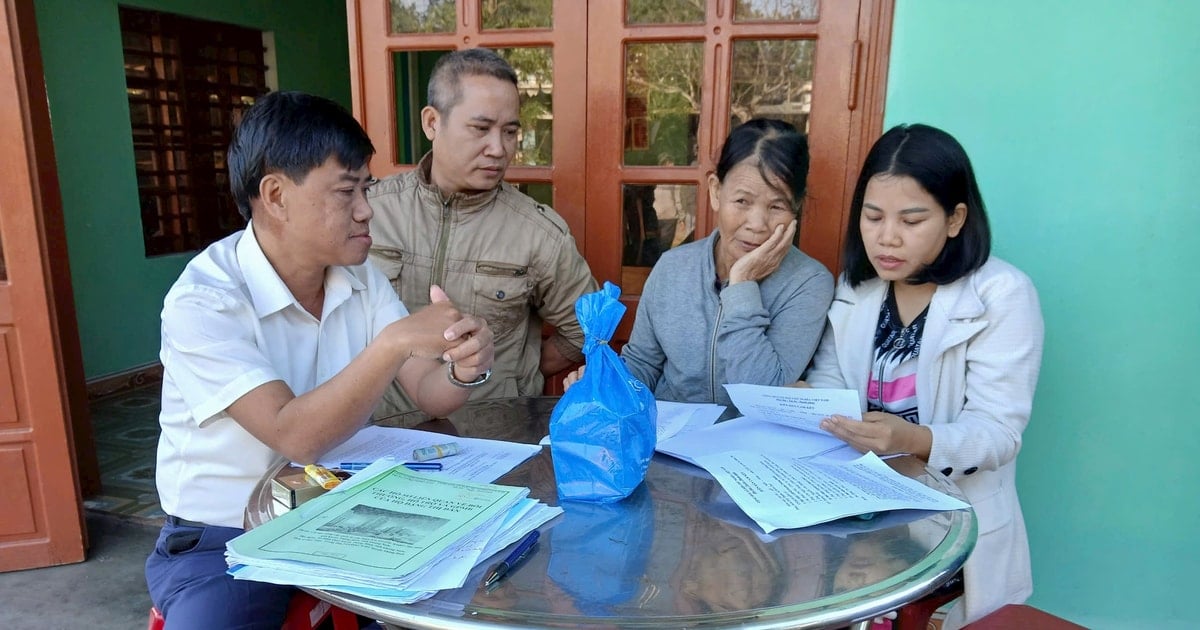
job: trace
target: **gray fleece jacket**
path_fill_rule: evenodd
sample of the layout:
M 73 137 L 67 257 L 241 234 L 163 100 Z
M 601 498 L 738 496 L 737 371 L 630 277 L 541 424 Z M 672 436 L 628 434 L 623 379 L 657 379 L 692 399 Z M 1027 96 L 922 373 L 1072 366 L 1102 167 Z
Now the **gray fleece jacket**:
M 682 402 L 732 404 L 722 384 L 743 383 L 778 386 L 795 382 L 807 367 L 821 336 L 834 289 L 833 277 L 822 264 L 793 247 L 773 274 L 759 282 L 741 282 L 719 290 L 713 251 L 720 232 L 715 231 L 707 238 L 666 251 L 654 267 L 643 289 L 630 339 L 621 354 L 631 373 L 653 390 L 656 399 Z

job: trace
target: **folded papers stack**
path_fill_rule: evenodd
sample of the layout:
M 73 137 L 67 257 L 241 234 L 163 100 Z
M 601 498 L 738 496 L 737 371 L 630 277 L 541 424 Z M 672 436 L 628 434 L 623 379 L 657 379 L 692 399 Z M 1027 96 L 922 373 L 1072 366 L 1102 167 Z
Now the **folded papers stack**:
M 336 489 L 228 542 L 225 557 L 234 578 L 329 590 L 394 603 L 412 603 L 429 597 L 439 590 L 462 587 L 475 566 L 563 512 L 526 496 L 527 488 L 478 483 L 411 471 L 395 462 L 378 462 Z

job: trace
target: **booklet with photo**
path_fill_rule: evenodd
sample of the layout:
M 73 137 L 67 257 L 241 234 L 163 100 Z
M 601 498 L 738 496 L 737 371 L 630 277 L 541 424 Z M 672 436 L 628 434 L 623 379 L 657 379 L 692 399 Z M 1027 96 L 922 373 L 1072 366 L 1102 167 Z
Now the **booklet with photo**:
M 399 465 L 341 492 L 330 492 L 228 542 L 228 558 L 235 563 L 303 562 L 317 564 L 342 571 L 395 578 L 427 570 L 429 565 L 469 541 L 478 529 L 497 525 L 512 506 L 529 494 L 527 488 L 483 484 L 418 473 Z

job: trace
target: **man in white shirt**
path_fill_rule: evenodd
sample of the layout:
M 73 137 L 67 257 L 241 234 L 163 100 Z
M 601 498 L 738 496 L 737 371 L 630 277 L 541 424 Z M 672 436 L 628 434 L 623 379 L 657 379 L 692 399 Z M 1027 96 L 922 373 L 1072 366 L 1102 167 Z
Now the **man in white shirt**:
M 232 578 L 225 573 L 224 542 L 242 532 L 243 512 L 253 487 L 275 457 L 310 463 L 361 428 L 393 379 L 430 415 L 445 415 L 464 404 L 470 388 L 488 380 L 494 352 L 493 336 L 483 319 L 464 315 L 434 286 L 429 306 L 410 316 L 380 271 L 365 262 L 371 243 L 368 226 L 373 213 L 364 194 L 372 181 L 367 164 L 375 149 L 358 123 L 340 105 L 319 97 L 287 92 L 265 95 L 247 113 L 231 141 L 228 160 L 231 188 L 248 228 L 211 245 L 189 263 L 163 302 L 161 360 L 164 370 L 157 482 L 163 510 L 169 515 L 145 570 L 150 593 L 168 628 L 280 628 L 292 589 Z

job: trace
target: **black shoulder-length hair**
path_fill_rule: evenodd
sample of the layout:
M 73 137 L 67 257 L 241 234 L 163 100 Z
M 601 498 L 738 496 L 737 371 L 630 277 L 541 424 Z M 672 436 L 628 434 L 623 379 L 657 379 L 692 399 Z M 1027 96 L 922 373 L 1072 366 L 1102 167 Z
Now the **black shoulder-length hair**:
M 852 287 L 878 276 L 866 253 L 860 228 L 860 221 L 867 185 L 872 178 L 880 175 L 912 178 L 941 205 L 948 216 L 952 215 L 956 206 L 961 203 L 967 206 L 966 219 L 958 235 L 948 240 L 937 258 L 907 281 L 913 284 L 933 283 L 941 285 L 951 283 L 981 267 L 990 255 L 991 236 L 984 203 L 969 159 L 962 145 L 945 131 L 923 124 L 895 126 L 878 139 L 866 157 L 854 191 L 843 252 L 843 274 Z

